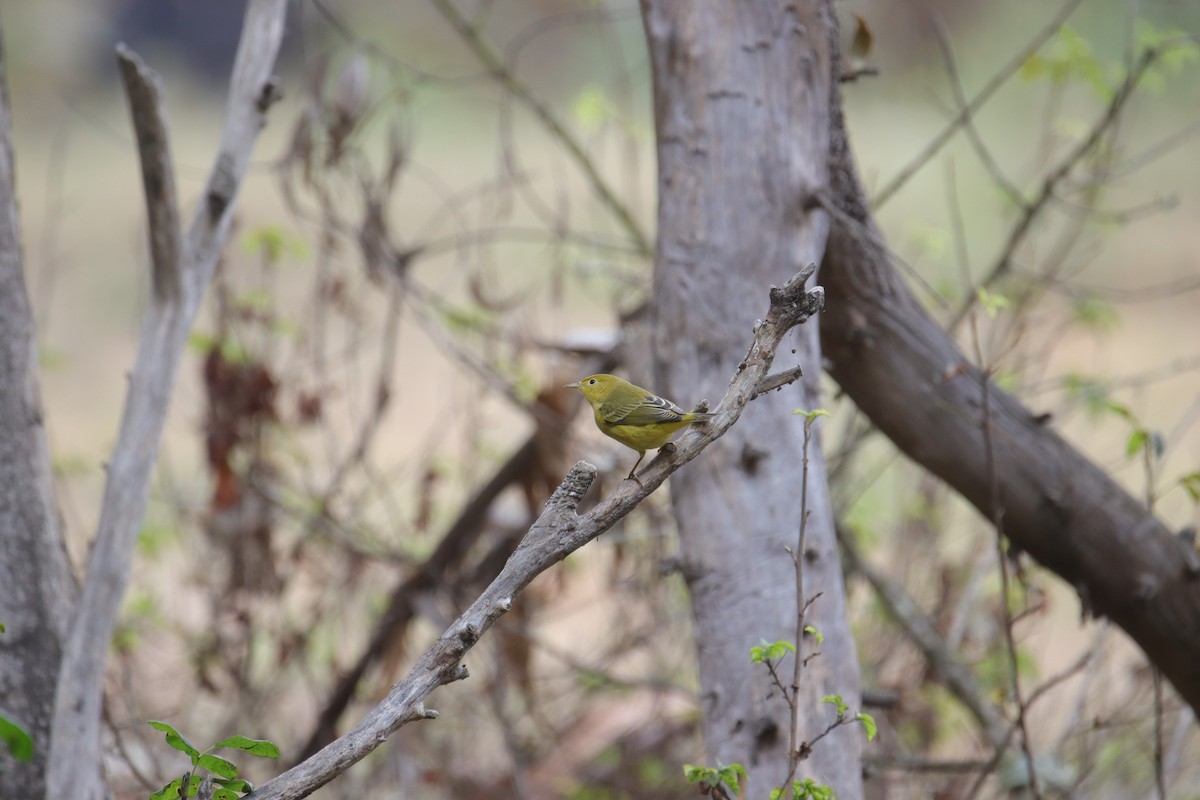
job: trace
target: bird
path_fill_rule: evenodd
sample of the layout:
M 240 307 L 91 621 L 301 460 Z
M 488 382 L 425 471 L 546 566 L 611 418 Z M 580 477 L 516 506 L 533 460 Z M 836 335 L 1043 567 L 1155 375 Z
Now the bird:
M 579 389 L 593 409 L 595 421 L 601 432 L 639 453 L 639 457 L 626 477 L 636 481 L 635 473 L 647 450 L 663 447 L 677 431 L 688 425 L 709 420 L 714 414 L 696 411 L 687 412 L 673 403 L 619 377 L 609 374 L 593 374 L 564 387 Z

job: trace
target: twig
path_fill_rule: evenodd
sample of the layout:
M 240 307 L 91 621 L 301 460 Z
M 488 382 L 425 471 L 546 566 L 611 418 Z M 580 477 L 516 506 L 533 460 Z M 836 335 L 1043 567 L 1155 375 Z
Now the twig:
M 1019 189 L 1005 176 L 988 149 L 974 123 L 973 112 L 969 109 L 954 53 L 950 35 L 940 15 L 934 12 L 932 16 L 933 26 L 960 116 L 963 121 L 962 126 L 977 156 L 993 180 L 1016 207 L 1023 207 L 1024 199 Z
M 805 599 L 804 583 L 805 541 L 807 528 L 808 506 L 809 454 L 815 417 L 811 409 L 805 419 L 803 429 L 800 516 L 796 550 L 792 555 L 795 571 L 796 607 L 795 649 L 791 690 L 791 718 L 788 759 L 789 769 L 787 777 L 783 784 L 785 791 L 790 787 L 801 759 L 801 714 L 800 691 L 802 672 L 808 660 L 804 658 L 805 618 L 809 603 Z M 809 750 L 832 729 L 832 727 L 805 745 Z
M 1029 773 L 1029 789 L 1035 800 L 1042 800 L 1042 796 L 1026 720 L 1027 706 L 1022 699 L 1018 655 L 1013 630 L 1015 624 L 1009 608 L 1010 580 L 1008 569 L 1008 557 L 1003 547 L 1004 529 L 1004 512 L 996 469 L 992 430 L 990 370 L 984 367 L 977 327 L 972 325 L 973 342 L 976 349 L 976 359 L 979 365 L 979 375 L 982 397 L 982 416 L 980 424 L 984 447 L 985 468 L 991 492 L 990 502 L 992 522 L 995 528 L 995 548 L 1001 581 L 1000 602 L 1013 697 L 1017 707 L 1015 726 L 1021 732 L 1020 743 Z
M 766 377 L 755 387 L 754 394 L 754 398 L 766 393 L 783 387 L 790 384 L 799 379 L 803 376 L 803 371 L 801 365 L 794 368 L 770 375 Z
M 186 338 L 228 233 L 234 200 L 267 109 L 277 96 L 270 73 L 282 37 L 286 0 L 254 0 L 249 4 L 235 63 L 218 156 L 180 253 L 177 296 L 172 298 L 172 278 L 155 262 L 155 295 L 144 322 L 113 457 L 108 466 L 103 502 L 80 602 L 65 645 L 56 698 L 47 783 L 48 797 L 92 798 L 104 795 L 100 758 L 100 709 L 105 667 L 111 635 L 130 574 L 133 550 L 149 492 L 149 482 Z M 153 246 L 156 258 L 169 254 L 171 236 L 162 237 L 166 244 Z M 142 158 L 169 167 L 166 150 Z M 156 141 L 165 146 L 165 137 L 139 134 L 139 142 L 147 146 Z M 158 110 L 147 106 L 134 114 L 135 125 Z M 152 97 L 140 91 L 130 95 L 131 104 Z M 151 226 L 169 223 L 170 214 L 161 214 Z M 160 118 L 156 130 L 166 130 Z
M 148 217 L 153 291 L 157 301 L 179 302 L 181 294 L 181 230 L 174 181 L 174 172 L 167 133 L 165 104 L 161 95 L 162 79 L 143 62 L 139 56 L 123 43 L 116 45 L 117 58 L 129 103 L 140 156 L 144 195 Z
M 1047 174 L 1036 197 L 1022 206 L 1022 214 L 1010 232 L 1002 251 L 989 272 L 978 285 L 983 288 L 991 287 L 1010 271 L 1016 251 L 1025 239 L 1044 208 L 1074 168 L 1097 148 L 1103 137 L 1121 119 L 1121 112 L 1143 76 L 1158 58 L 1159 52 L 1148 48 L 1119 86 L 1104 113 L 1081 142 L 1061 159 L 1057 166 Z M 947 326 L 952 331 L 962 323 L 977 301 L 977 292 L 970 292 Z
M 570 134 L 545 103 L 538 99 L 527 85 L 505 67 L 500 58 L 482 38 L 474 25 L 463 16 L 451 0 L 429 0 L 451 25 L 479 60 L 504 87 L 507 91 L 521 100 L 561 144 L 583 172 L 604 205 L 608 207 L 637 246 L 642 255 L 651 255 L 652 247 L 648 237 L 600 174 L 580 143 Z
M 1053 19 L 1034 36 L 1027 45 L 996 73 L 988 83 L 934 139 L 875 196 L 872 203 L 873 208 L 879 209 L 917 172 L 929 162 L 953 136 L 990 98 L 1014 73 L 1054 35 L 1083 0 L 1068 0 Z
M 366 714 L 354 728 L 310 758 L 267 783 L 248 797 L 258 800 L 293 800 L 307 796 L 371 753 L 394 732 L 410 721 L 435 718 L 437 713 L 424 707 L 426 698 L 438 687 L 468 676 L 462 657 L 512 604 L 515 597 L 535 577 L 620 521 L 682 465 L 690 461 L 734 424 L 754 394 L 754 388 L 763 380 L 786 333 L 824 307 L 824 291 L 820 286 L 806 292 L 803 284 L 815 271 L 815 265 L 807 265 L 781 289 L 772 287 L 770 309 L 765 319 L 755 325 L 753 342 L 708 426 L 691 428 L 676 441 L 672 452 L 662 453 L 641 473 L 639 482 L 626 481 L 584 516 L 576 515 L 577 504 L 597 476 L 596 467 L 582 461 L 575 465 L 548 502 L 545 510 L 523 539 L 497 578 L 419 660 L 405 678 L 396 683 L 383 701 Z
M 849 568 L 863 576 L 872 587 L 882 602 L 886 611 L 899 625 L 903 633 L 917 645 L 937 676 L 978 722 L 989 745 L 996 750 L 1002 750 L 1006 745 L 1009 723 L 984 697 L 984 693 L 977 683 L 974 674 L 954 656 L 937 630 L 906 592 L 864 560 L 848 531 L 838 524 L 836 530 L 841 548 Z

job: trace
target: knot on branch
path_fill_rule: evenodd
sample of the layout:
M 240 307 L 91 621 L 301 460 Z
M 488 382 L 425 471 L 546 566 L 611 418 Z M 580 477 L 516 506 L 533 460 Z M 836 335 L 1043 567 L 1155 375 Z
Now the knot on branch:
M 280 80 L 278 76 L 272 75 L 261 87 L 255 102 L 256 109 L 261 114 L 265 114 L 270 107 L 277 102 L 282 99 L 283 95 L 280 85 Z
M 816 272 L 816 265 L 811 263 L 803 268 L 781 288 L 772 286 L 770 290 L 770 309 L 767 321 L 781 326 L 786 329 L 802 323 L 812 316 L 821 312 L 824 308 L 825 294 L 823 287 L 818 286 L 806 291 L 804 287 L 805 283 Z

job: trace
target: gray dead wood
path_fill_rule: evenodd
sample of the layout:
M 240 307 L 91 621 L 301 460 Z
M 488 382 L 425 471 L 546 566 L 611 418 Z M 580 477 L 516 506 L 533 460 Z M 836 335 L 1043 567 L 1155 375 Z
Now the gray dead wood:
M 788 332 L 820 311 L 825 293 L 819 287 L 806 291 L 803 284 L 815 271 L 810 264 L 780 289 L 772 288 L 770 309 L 766 318 L 755 325 L 753 342 L 709 424 L 684 431 L 670 452 L 663 452 L 639 476 L 639 482 L 627 480 L 583 517 L 576 514 L 577 505 L 595 478 L 596 468 L 584 461 L 574 466 L 497 577 L 482 594 L 420 658 L 406 676 L 395 684 L 385 699 L 369 711 L 353 729 L 249 795 L 252 800 L 294 800 L 308 796 L 366 757 L 403 725 L 416 720 L 436 718 L 436 712 L 426 709 L 425 700 L 437 687 L 469 676 L 461 659 L 502 614 L 511 608 L 516 597 L 535 577 L 616 524 L 681 466 L 689 462 L 734 425 L 748 402 L 758 395 L 764 380 L 775 381 L 767 374 L 776 352 Z
M 233 203 L 266 113 L 277 92 L 271 73 L 282 36 L 287 0 L 250 0 L 234 65 L 225 118 L 215 163 L 186 238 L 164 228 L 176 224 L 165 133 L 166 125 L 156 88 L 157 78 L 126 49 L 120 55 L 138 138 L 145 186 L 149 189 L 151 248 L 154 292 L 143 326 L 116 444 L 107 472 L 101 515 L 89 556 L 82 596 L 66 644 L 57 690 L 46 798 L 106 798 L 101 765 L 101 699 L 109 642 L 129 579 L 133 552 L 148 495 L 150 480 L 178 368 L 189 331 L 228 234 Z

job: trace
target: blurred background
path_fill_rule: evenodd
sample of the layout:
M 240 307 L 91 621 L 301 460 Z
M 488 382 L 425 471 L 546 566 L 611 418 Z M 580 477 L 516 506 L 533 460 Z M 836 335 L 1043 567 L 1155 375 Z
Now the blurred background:
M 626 342 L 648 293 L 652 262 L 564 143 L 571 140 L 642 231 L 653 231 L 656 197 L 654 131 L 647 58 L 637 3 L 531 0 L 485 2 L 325 0 L 293 3 L 280 71 L 284 101 L 273 109 L 239 200 L 235 229 L 178 383 L 107 691 L 110 768 L 125 797 L 143 797 L 183 769 L 145 719 L 164 719 L 201 744 L 237 733 L 276 741 L 290 760 L 321 739 L 323 713 L 343 731 L 481 589 L 574 458 L 586 457 L 621 479 L 631 455 L 587 426 L 567 423 L 577 404 L 557 387 L 588 372 L 645 368 Z M 1024 51 L 1062 7 L 1029 2 L 859 1 L 839 4 L 848 58 L 874 71 L 842 86 L 859 170 L 896 258 L 933 314 L 948 321 L 967 298 L 981 301 L 958 335 L 969 353 L 1177 530 L 1196 525 L 1200 478 L 1200 57 L 1200 5 L 1182 0 L 1082 2 L 1042 47 Z M 244 4 L 153 0 L 76 3 L 48 0 L 6 7 L 2 21 L 30 294 L 39 325 L 44 397 L 59 496 L 76 565 L 85 559 L 149 286 L 141 177 L 112 49 L 124 40 L 164 77 L 180 201 L 189 217 L 213 159 Z M 671 568 L 674 530 L 661 491 L 621 527 L 535 582 L 525 601 L 468 660 L 473 677 L 432 697 L 441 719 L 401 730 L 392 744 L 317 796 L 522 797 L 690 797 L 680 765 L 702 760 L 685 584 Z M 1047 686 L 1030 713 L 1037 742 L 1074 797 L 1129 798 L 1150 792 L 1151 674 L 1121 633 L 1081 616 L 1073 590 L 1028 563 L 1013 597 L 1000 597 L 993 532 L 970 509 L 869 431 L 830 385 L 825 439 L 846 534 L 891 585 L 909 593 L 978 678 L 989 702 L 1001 702 L 1008 683 L 997 609 L 1011 606 L 1028 691 Z M 961 797 L 971 782 L 952 770 L 898 769 L 896 763 L 967 764 L 988 756 L 971 722 L 891 619 L 875 584 L 847 569 L 865 681 L 884 735 L 870 747 L 878 797 Z M 1191 713 L 1168 693 L 1163 729 L 1173 796 L 1195 797 L 1197 744 Z M 1077 162 L 1024 234 L 1021 208 L 1099 124 L 1102 145 Z M 951 141 L 896 183 L 952 119 L 1011 63 L 1017 67 Z M 1163 52 L 1112 121 L 1106 121 L 1121 84 L 1148 45 Z M 1011 242 L 1017 246 L 1006 279 L 977 289 Z M 998 771 L 979 796 L 1002 796 L 1021 781 Z M 248 764 L 252 779 L 274 775 L 276 764 Z M 719 397 L 729 376 L 711 376 L 710 400 Z M 359 664 L 362 681 L 338 685 Z

